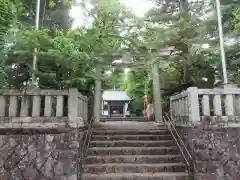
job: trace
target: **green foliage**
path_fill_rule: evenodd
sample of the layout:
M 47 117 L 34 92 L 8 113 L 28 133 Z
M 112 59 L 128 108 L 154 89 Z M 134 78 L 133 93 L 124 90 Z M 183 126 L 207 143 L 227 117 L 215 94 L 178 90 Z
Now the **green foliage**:
M 127 75 L 124 82 L 125 86 L 125 89 L 128 94 L 133 100 L 130 107 L 130 112 L 134 114 L 142 115 L 142 111 L 144 106 L 144 96 L 145 94 L 148 95 L 149 103 L 151 103 L 152 99 L 151 87 L 149 87 L 149 82 L 150 82 L 148 69 L 145 70 L 131 71 L 127 73 Z
M 6 77 L 7 77 L 6 73 L 4 69 L 5 65 L 6 54 L 5 54 L 7 50 L 6 44 L 7 34 L 13 23 L 15 19 L 16 15 L 16 11 L 14 4 L 10 1 L 0 0 L 0 40 L 0 88 L 5 86 L 6 84 Z
M 0 40 L 3 40 L 4 34 L 5 36 L 8 30 L 12 24 L 15 16 L 16 14 L 14 5 L 10 2 L 12 1 L 0 0 L 0 13 L 1 11 L 0 16 Z
M 73 32 L 69 32 L 67 35 L 60 31 L 54 32 L 54 34 L 50 31 L 46 29 L 36 31 L 25 31 L 21 34 L 21 38 L 17 41 L 15 45 L 11 47 L 11 51 L 8 53 L 9 57 L 7 62 L 10 64 L 12 63 L 20 65 L 26 64 L 27 66 L 26 72 L 21 73 L 28 74 L 31 70 L 31 66 L 32 58 L 34 54 L 34 48 L 36 47 L 38 50 L 38 71 L 36 72 L 39 79 L 39 86 L 46 88 L 60 88 L 76 87 L 81 88 L 81 85 L 86 84 L 86 79 L 83 78 L 88 78 L 88 73 L 93 75 L 93 70 L 90 66 L 90 58 L 84 50 L 89 51 L 81 46 L 79 34 L 77 31 Z M 29 76 L 25 75 L 26 79 L 21 80 L 19 83 L 28 82 L 29 80 Z M 79 41 L 74 40 L 78 36 Z

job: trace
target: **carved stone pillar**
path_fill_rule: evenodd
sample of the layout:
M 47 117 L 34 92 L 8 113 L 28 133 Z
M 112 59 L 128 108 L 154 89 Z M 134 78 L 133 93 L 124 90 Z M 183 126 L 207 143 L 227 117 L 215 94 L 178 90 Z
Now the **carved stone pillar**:
M 95 83 L 94 98 L 94 114 L 95 122 L 100 122 L 101 112 L 101 108 L 102 92 L 101 93 L 102 84 L 101 79 L 95 79 Z M 101 74 L 101 68 L 99 68 L 95 71 L 97 71 L 97 74 Z
M 154 109 L 155 121 L 158 122 L 162 122 L 162 112 L 161 97 L 160 86 L 159 71 L 159 67 L 158 63 L 155 62 L 152 66 L 152 71 L 153 87 L 153 95 L 154 105 Z

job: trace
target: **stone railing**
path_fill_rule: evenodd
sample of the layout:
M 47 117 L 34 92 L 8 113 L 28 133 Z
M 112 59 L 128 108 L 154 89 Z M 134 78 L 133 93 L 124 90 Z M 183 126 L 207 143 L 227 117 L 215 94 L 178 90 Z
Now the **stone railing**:
M 207 89 L 199 89 L 195 87 L 192 87 L 179 94 L 170 97 L 170 107 L 171 117 L 176 124 L 189 124 L 187 123 L 199 124 L 202 119 L 208 119 L 212 122 L 227 123 L 231 123 L 236 124 L 240 119 L 240 89 L 236 88 L 232 88 L 228 87 L 229 88 Z
M 231 87 L 229 87 L 214 89 L 199 89 L 195 87 L 191 87 L 185 91 L 170 98 L 171 110 L 171 115 L 177 126 L 177 130 L 192 156 L 193 157 L 194 173 L 195 179 L 227 179 L 232 180 L 239 179 L 240 159 L 240 120 L 240 89 Z
M 0 166 L 1 178 L 16 180 L 23 177 L 25 179 L 80 179 L 80 174 L 81 168 L 80 164 L 82 151 L 83 139 L 85 132 L 84 124 L 88 118 L 87 114 L 88 102 L 88 98 L 80 94 L 77 89 L 62 90 L 42 89 L 24 89 L 20 90 L 6 89 L 0 89 Z
M 0 89 L 0 128 L 4 129 L 5 128 L 51 128 L 72 127 L 74 128 L 79 127 L 83 127 L 88 118 L 87 116 L 88 102 L 88 98 L 80 94 L 77 89 L 62 90 L 44 89 L 24 89 L 20 90 L 12 89 Z

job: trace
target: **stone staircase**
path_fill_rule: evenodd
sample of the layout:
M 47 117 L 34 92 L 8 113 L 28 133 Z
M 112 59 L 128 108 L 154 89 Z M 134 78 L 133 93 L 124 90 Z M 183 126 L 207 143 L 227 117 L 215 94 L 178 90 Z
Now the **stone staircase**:
M 88 152 L 88 156 L 86 159 L 86 163 L 84 166 L 84 172 L 83 179 L 86 180 L 188 180 L 188 175 L 186 166 L 178 148 L 168 130 L 163 127 L 133 129 L 120 129 L 98 128 L 94 129 Z

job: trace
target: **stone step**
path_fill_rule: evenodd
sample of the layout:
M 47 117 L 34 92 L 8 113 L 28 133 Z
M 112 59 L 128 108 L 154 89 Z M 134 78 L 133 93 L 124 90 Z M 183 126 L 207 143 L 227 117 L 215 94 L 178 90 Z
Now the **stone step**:
M 125 121 L 130 122 L 128 121 L 132 122 L 130 121 L 135 122 L 147 122 L 145 123 L 150 122 L 154 122 L 147 119 L 149 118 L 141 117 L 101 117 L 100 121 L 103 122 L 118 122 L 120 121 L 123 122 Z
M 154 172 L 152 173 L 159 172 L 185 172 L 186 170 L 186 165 L 183 163 L 164 163 L 146 164 L 142 164 L 122 163 L 110 163 L 108 164 L 88 164 L 84 165 L 84 172 L 87 173 L 99 174 L 100 173 L 135 173 Z
M 90 143 L 90 147 L 150 147 L 173 146 L 175 145 L 175 142 L 172 140 L 152 141 L 148 141 L 146 140 L 141 141 L 137 140 L 127 140 L 129 141 L 123 140 L 118 140 L 108 141 L 104 140 L 106 141 L 91 141 Z
M 155 173 L 151 174 L 149 171 L 149 173 L 145 172 L 147 173 L 119 173 L 101 174 L 84 174 L 83 179 L 84 180 L 187 180 L 188 178 L 188 174 L 186 173 Z
M 172 136 L 170 135 L 93 135 L 92 138 L 93 141 L 100 140 L 172 140 Z
M 156 130 L 154 131 L 163 130 L 168 130 L 167 128 L 163 127 L 154 126 L 142 127 L 133 127 L 131 126 L 127 127 L 129 126 L 120 127 L 112 125 L 113 126 L 107 125 L 102 126 L 94 125 L 93 128 L 93 130 L 100 130 L 98 131 L 103 130 L 103 131 L 110 130 L 117 130 L 115 131 L 122 130 L 137 131 L 139 130 L 146 131 Z
M 180 162 L 184 162 L 184 160 L 182 156 L 180 155 L 121 155 L 117 156 L 88 156 L 85 161 L 87 165 L 88 164 L 95 164 L 114 163 L 134 163 L 138 164 L 145 163 L 171 163 Z
M 95 130 L 93 131 L 93 135 L 170 135 L 170 133 L 167 129 L 163 129 L 161 130 Z
M 88 151 L 88 155 L 91 156 L 98 156 L 117 155 L 158 155 L 179 154 L 179 149 L 175 146 L 171 146 L 167 147 L 99 147 L 89 148 Z
M 128 129 L 129 130 L 150 130 L 154 129 L 157 130 L 162 129 L 166 129 L 166 127 L 162 124 L 160 124 L 152 122 L 136 122 L 120 121 L 117 121 L 113 122 L 109 122 L 93 124 L 93 127 L 97 129 L 114 130 L 124 130 Z

